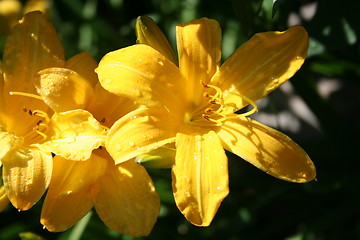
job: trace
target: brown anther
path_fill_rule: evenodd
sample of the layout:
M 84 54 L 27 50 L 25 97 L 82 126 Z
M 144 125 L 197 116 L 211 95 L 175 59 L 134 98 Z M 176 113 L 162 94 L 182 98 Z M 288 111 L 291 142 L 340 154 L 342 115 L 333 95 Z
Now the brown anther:
M 22 110 L 25 112 L 29 111 L 27 110 L 26 107 L 25 108 L 24 106 Z
M 105 123 L 106 121 L 105 117 L 104 119 L 103 117 L 100 121 L 101 123 Z
M 209 97 L 211 96 L 207 93 L 205 93 L 204 92 L 203 97 Z
M 212 108 L 206 108 L 205 111 L 205 113 L 210 113 L 214 111 Z
M 212 104 L 217 104 L 217 101 L 214 99 L 213 99 L 208 102 Z
M 42 122 L 43 124 L 43 122 L 44 121 L 40 120 L 35 124 L 39 126 Z
M 33 112 L 30 110 L 28 110 L 28 113 L 32 116 L 33 116 Z

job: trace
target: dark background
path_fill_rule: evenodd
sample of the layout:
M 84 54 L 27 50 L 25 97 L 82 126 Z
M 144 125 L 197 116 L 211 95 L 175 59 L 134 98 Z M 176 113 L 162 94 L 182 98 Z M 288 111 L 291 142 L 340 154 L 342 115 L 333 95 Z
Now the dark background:
M 0 214 L 0 239 L 20 239 L 19 233 L 32 232 L 37 236 L 22 235 L 23 239 L 120 239 L 226 239 L 230 240 L 245 239 L 325 240 L 334 239 L 360 239 L 360 176 L 359 140 L 360 58 L 359 38 L 360 34 L 359 13 L 360 3 L 356 1 L 321 0 L 317 1 L 297 0 L 277 1 L 273 9 L 273 0 L 153 0 L 145 1 L 123 0 L 65 0 L 52 2 L 49 15 L 62 40 L 68 58 L 82 51 L 88 51 L 99 61 L 106 53 L 135 43 L 134 23 L 139 14 L 151 16 L 161 28 L 175 47 L 175 24 L 202 17 L 214 18 L 220 23 L 223 33 L 223 54 L 224 60 L 239 46 L 257 32 L 287 29 L 290 25 L 301 24 L 308 30 L 310 41 L 309 56 L 301 69 L 290 81 L 259 103 L 260 111 L 252 117 L 289 135 L 307 151 L 317 167 L 317 180 L 304 184 L 288 183 L 269 176 L 236 156 L 229 153 L 230 194 L 223 202 L 210 227 L 204 228 L 191 226 L 176 208 L 171 191 L 170 170 L 149 170 L 162 200 L 162 206 L 159 218 L 152 232 L 148 237 L 134 238 L 108 230 L 94 212 L 73 228 L 63 233 L 50 233 L 39 224 L 41 201 L 27 212 L 18 212 L 11 205 Z M 1 36 L 1 53 L 6 36 Z

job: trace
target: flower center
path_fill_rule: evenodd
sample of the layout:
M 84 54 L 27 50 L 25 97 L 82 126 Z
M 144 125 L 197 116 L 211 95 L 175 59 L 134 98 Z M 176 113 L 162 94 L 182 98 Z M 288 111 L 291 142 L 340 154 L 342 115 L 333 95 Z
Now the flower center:
M 28 132 L 23 136 L 25 141 L 26 142 L 30 143 L 39 141 L 39 137 L 41 137 L 40 141 L 44 141 L 47 139 L 47 135 L 45 133 L 48 128 L 49 123 L 50 119 L 47 113 L 41 110 L 35 110 L 27 109 L 25 106 L 22 110 L 26 113 L 33 117 L 37 117 L 39 119 L 36 123 L 36 127 L 35 125 L 32 129 L 33 130 Z M 15 95 L 29 97 L 41 100 L 43 99 L 39 96 L 34 94 L 21 92 L 16 92 L 12 91 L 8 93 L 13 96 Z
M 244 96 L 239 96 L 242 98 L 254 107 L 250 111 L 240 114 L 234 114 L 234 108 L 228 106 L 224 103 L 223 94 L 222 90 L 218 87 L 213 85 L 207 84 L 202 84 L 204 88 L 203 99 L 201 103 L 196 106 L 192 112 L 187 113 L 185 117 L 185 121 L 189 124 L 202 127 L 217 127 L 222 126 L 223 122 L 228 119 L 233 119 L 233 118 L 249 116 L 250 115 L 257 111 L 257 107 L 255 103 L 250 99 Z

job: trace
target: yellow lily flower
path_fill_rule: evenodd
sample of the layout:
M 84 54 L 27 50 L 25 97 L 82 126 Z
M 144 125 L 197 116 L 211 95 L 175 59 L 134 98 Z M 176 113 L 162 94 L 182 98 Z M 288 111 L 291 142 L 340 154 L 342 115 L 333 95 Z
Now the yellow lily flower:
M 177 207 L 192 224 L 200 226 L 209 226 L 221 203 L 228 193 L 228 168 L 227 159 L 224 149 L 232 152 L 267 173 L 284 180 L 301 183 L 315 179 L 315 166 L 305 151 L 286 135 L 247 117 L 256 110 L 255 101 L 264 97 L 287 80 L 301 67 L 307 54 L 308 38 L 306 31 L 300 26 L 293 27 L 283 32 L 267 32 L 257 34 L 239 48 L 220 66 L 221 54 L 221 33 L 219 25 L 215 20 L 204 18 L 177 25 L 176 31 L 179 62 L 179 67 L 168 57 L 173 55 L 166 50 L 167 41 L 157 33 L 155 25 L 149 18 L 140 18 L 137 24 L 138 42 L 147 44 L 138 44 L 105 54 L 96 71 L 103 87 L 114 94 L 127 97 L 147 107 L 138 109 L 126 118 L 119 119 L 111 128 L 106 138 L 106 148 L 117 164 L 126 161 L 131 157 L 145 153 L 164 144 L 175 142 L 176 146 L 175 162 L 172 168 L 172 187 Z M 251 104 L 254 109 L 246 113 L 236 113 Z
M 64 68 L 50 68 L 42 70 L 36 75 L 34 82 L 37 90 L 41 97 L 55 112 L 49 128 L 54 130 L 48 133 L 50 140 L 41 145 L 41 149 L 55 152 L 53 174 L 43 206 L 41 216 L 41 222 L 49 231 L 63 231 L 72 226 L 83 217 L 94 207 L 100 218 L 110 229 L 133 236 L 141 236 L 148 235 L 156 221 L 160 207 L 160 201 L 151 179 L 144 168 L 132 161 L 116 165 L 104 147 L 104 135 L 98 133 L 97 129 L 101 121 L 103 128 L 108 129 L 118 119 L 134 109 L 136 105 L 130 100 L 111 94 L 102 88 L 94 71 L 97 66 L 96 62 L 88 53 L 82 53 L 69 60 Z M 77 141 L 70 140 L 77 137 Z
M 52 170 L 52 159 L 51 152 L 44 152 L 39 149 L 39 145 L 45 142 L 47 127 L 52 111 L 42 100 L 15 94 L 19 92 L 31 94 L 37 93 L 31 79 L 39 70 L 50 67 L 64 67 L 64 55 L 62 46 L 53 27 L 40 12 L 33 12 L 26 15 L 13 29 L 6 42 L 1 68 L 0 87 L 0 145 L 2 149 L 0 156 L 0 161 L 2 165 L 2 173 L 6 195 L 14 207 L 20 210 L 27 210 L 39 200 L 45 191 L 50 181 Z

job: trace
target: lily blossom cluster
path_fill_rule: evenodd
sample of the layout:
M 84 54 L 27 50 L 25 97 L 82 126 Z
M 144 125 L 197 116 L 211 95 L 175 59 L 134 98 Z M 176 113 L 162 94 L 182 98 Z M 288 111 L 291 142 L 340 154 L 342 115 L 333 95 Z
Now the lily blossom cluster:
M 189 222 L 197 226 L 209 226 L 224 198 L 229 194 L 228 161 L 225 150 L 232 152 L 272 176 L 291 182 L 302 183 L 313 180 L 316 174 L 315 166 L 304 150 L 287 136 L 248 117 L 257 110 L 256 101 L 263 98 L 293 76 L 303 63 L 307 55 L 308 37 L 305 29 L 297 25 L 283 32 L 258 33 L 236 51 L 221 65 L 221 32 L 219 24 L 215 20 L 204 18 L 177 25 L 176 30 L 178 59 L 164 35 L 153 20 L 147 17 L 138 17 L 136 24 L 137 44 L 107 53 L 98 64 L 88 53 L 81 53 L 65 61 L 63 48 L 52 25 L 41 12 L 32 12 L 25 15 L 9 36 L 5 47 L 0 78 L 0 160 L 3 184 L 0 188 L 0 210 L 4 209 L 9 202 L 20 211 L 29 209 L 44 196 L 40 221 L 49 231 L 64 231 L 72 226 L 94 208 L 101 219 L 110 229 L 133 236 L 144 236 L 150 233 L 159 214 L 160 200 L 153 183 L 144 167 L 172 168 L 172 189 L 177 207 Z M 248 107 L 252 109 L 244 113 L 238 112 Z

